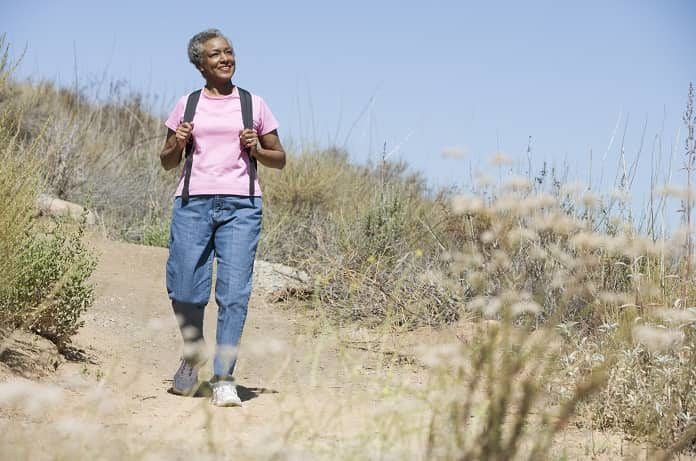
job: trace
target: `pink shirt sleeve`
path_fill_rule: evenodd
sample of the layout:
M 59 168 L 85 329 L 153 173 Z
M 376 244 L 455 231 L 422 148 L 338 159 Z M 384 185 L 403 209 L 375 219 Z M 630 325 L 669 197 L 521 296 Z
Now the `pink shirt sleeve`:
M 183 117 L 185 106 L 188 96 L 188 95 L 181 97 L 165 122 L 165 126 L 174 131 L 177 129 Z
M 254 121 L 254 127 L 258 135 L 264 135 L 276 130 L 279 126 L 278 122 L 268 106 L 262 98 L 258 96 L 256 96 L 253 101 Z

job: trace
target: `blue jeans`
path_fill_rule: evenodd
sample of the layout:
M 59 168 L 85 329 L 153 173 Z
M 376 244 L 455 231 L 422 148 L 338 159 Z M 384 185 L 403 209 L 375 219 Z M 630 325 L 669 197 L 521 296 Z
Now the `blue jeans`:
M 167 290 L 175 312 L 184 319 L 193 319 L 193 325 L 180 321 L 185 342 L 191 339 L 192 334 L 184 329 L 197 329 L 202 340 L 202 312 L 209 300 L 212 285 L 213 257 L 217 258 L 217 272 L 215 295 L 218 311 L 216 338 L 216 350 L 213 368 L 215 379 L 231 379 L 236 362 L 237 351 L 245 321 L 252 284 L 253 265 L 261 228 L 262 214 L 262 201 L 260 197 L 250 197 L 231 195 L 208 195 L 204 196 L 191 196 L 187 204 L 183 205 L 180 197 L 175 198 L 172 214 L 169 253 L 166 270 L 167 280 Z

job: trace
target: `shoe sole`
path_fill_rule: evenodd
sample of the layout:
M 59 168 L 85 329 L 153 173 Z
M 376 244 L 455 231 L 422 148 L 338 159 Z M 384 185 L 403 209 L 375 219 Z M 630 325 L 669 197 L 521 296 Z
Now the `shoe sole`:
M 241 407 L 243 403 L 239 402 L 228 402 L 220 403 L 212 402 L 211 401 L 212 405 L 219 407 Z
M 180 396 L 190 397 L 195 395 L 198 391 L 201 386 L 202 382 L 191 388 L 186 390 L 183 390 L 176 388 L 173 386 L 169 388 L 168 392 L 175 395 Z
M 198 381 L 194 386 L 187 389 L 180 389 L 173 386 L 169 388 L 169 394 L 179 395 L 183 397 L 193 397 L 200 388 L 203 387 L 204 381 Z

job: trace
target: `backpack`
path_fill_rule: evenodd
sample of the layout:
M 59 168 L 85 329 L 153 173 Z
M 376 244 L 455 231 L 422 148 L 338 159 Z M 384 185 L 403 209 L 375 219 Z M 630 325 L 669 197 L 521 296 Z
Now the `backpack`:
M 181 197 L 184 204 L 188 203 L 189 197 L 189 186 L 193 160 L 193 138 L 190 137 L 185 149 L 184 178 L 184 183 Z M 253 122 L 252 101 L 251 94 L 247 91 L 237 86 L 238 91 L 240 98 L 243 125 L 244 129 L 248 128 L 253 129 Z M 189 94 L 184 112 L 183 122 L 192 122 L 202 89 Z M 257 169 L 257 160 L 250 155 L 249 149 L 243 147 L 241 152 L 246 153 L 248 161 L 248 168 L 250 181 L 249 188 L 249 196 L 253 198 L 255 191 L 255 181 Z

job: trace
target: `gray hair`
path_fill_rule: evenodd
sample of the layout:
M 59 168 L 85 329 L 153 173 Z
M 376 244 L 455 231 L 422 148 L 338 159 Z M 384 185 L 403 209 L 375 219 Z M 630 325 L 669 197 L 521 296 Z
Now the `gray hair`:
M 203 45 L 205 42 L 213 38 L 220 37 L 227 41 L 232 49 L 232 44 L 230 40 L 218 29 L 211 28 L 195 34 L 190 40 L 188 46 L 188 56 L 191 63 L 198 68 L 202 61 L 202 55 L 204 50 Z M 232 52 L 234 55 L 234 48 Z

